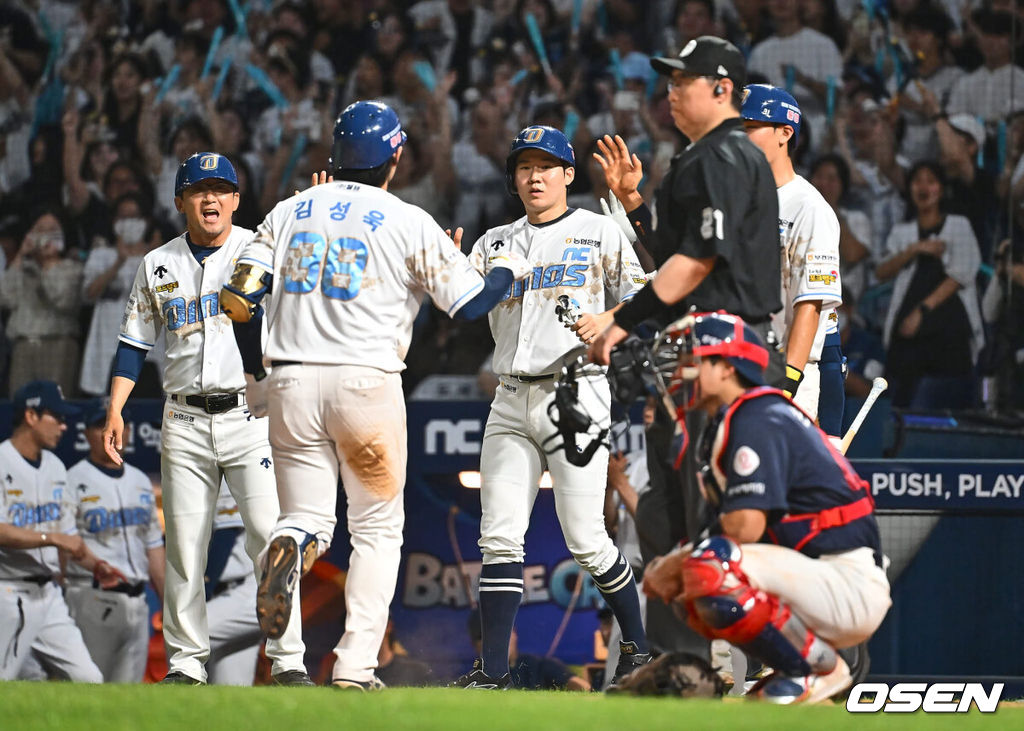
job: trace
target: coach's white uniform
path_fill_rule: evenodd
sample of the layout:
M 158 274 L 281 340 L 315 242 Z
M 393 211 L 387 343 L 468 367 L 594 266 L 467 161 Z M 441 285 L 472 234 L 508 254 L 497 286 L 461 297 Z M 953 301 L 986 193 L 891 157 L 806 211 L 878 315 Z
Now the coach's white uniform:
M 234 225 L 226 241 L 199 266 L 183 234 L 144 256 L 126 307 L 120 340 L 137 347 L 149 350 L 162 328 L 166 332 L 165 403 L 161 439 L 161 465 L 167 553 L 164 606 L 164 635 L 168 650 L 169 669 L 205 681 L 205 663 L 209 656 L 209 638 L 202 580 L 218 491 L 223 477 L 238 504 L 247 530 L 247 550 L 254 562 L 267 544 L 279 510 L 265 419 L 254 419 L 245 407 L 243 371 L 230 320 L 220 311 L 219 289 L 230 276 L 243 246 L 251 240 L 253 232 Z M 273 673 L 304 669 L 300 622 L 296 621 L 280 640 L 267 642 L 267 654 L 273 661 Z M 219 413 L 208 413 L 204 407 L 186 403 L 186 397 L 217 395 L 237 405 Z
M 534 265 L 533 276 L 514 282 L 509 296 L 488 315 L 496 345 L 492 368 L 501 378 L 485 429 L 481 454 L 482 510 L 480 546 L 485 564 L 523 562 L 524 539 L 542 471 L 549 468 L 553 481 L 556 510 L 568 548 L 579 563 L 593 575 L 607 571 L 618 558 L 618 551 L 604 528 L 603 505 L 607 475 L 608 450 L 600 449 L 585 468 L 568 463 L 561 449 L 545 453 L 561 441 L 548 413 L 561 367 L 587 350 L 578 337 L 559 322 L 555 309 L 559 295 L 568 295 L 582 313 L 598 314 L 631 297 L 647 280 L 628 239 L 610 218 L 572 208 L 566 214 L 548 224 L 532 225 L 525 216 L 513 223 L 488 230 L 476 243 L 470 259 L 477 265 L 492 253 L 510 251 L 524 256 Z M 595 422 L 603 427 L 609 424 L 610 392 L 604 373 L 579 378 L 579 402 Z
M 772 325 L 781 343 L 787 343 L 796 303 L 818 300 L 822 303 L 818 327 L 804 371 L 804 377 L 794 397 L 794 402 L 813 418 L 817 417 L 820 388 L 820 376 L 818 365 L 826 335 L 839 332 L 836 308 L 842 301 L 839 249 L 840 227 L 835 213 L 817 190 L 807 181 L 799 175 L 778 189 L 780 217 L 779 223 L 782 251 L 782 285 L 784 308 L 772 316 Z
M 53 546 L 31 549 L 0 548 L 0 680 L 15 679 L 26 660 L 34 653 L 47 672 L 59 677 L 81 682 L 103 683 L 102 674 L 90 657 L 80 631 L 71 618 L 61 590 L 52 578 L 61 572 L 58 549 Z M 0 444 L 0 522 L 46 533 L 76 534 L 74 498 L 69 494 L 67 472 L 60 459 L 47 450 L 42 450 L 39 466 L 34 466 L 24 459 L 8 439 Z
M 93 660 L 100 669 L 106 682 L 141 682 L 145 673 L 150 635 L 149 611 L 144 590 L 149 577 L 147 550 L 163 545 L 163 538 L 156 510 L 151 481 L 142 471 L 128 464 L 114 470 L 98 467 L 86 457 L 68 470 L 68 492 L 75 509 L 77 530 L 93 554 L 121 571 L 127 580 L 116 592 L 94 588 L 92 575 L 76 563 L 69 563 L 66 598 L 73 618 L 80 629 Z
M 254 572 L 254 564 L 245 551 L 243 533 L 236 537 L 232 550 L 207 603 L 207 608 L 211 647 L 211 655 L 206 667 L 210 683 L 220 685 L 248 686 L 253 684 L 260 647 L 263 637 L 256 615 L 257 584 Z M 222 485 L 213 526 L 214 531 L 229 529 L 244 529 L 239 509 L 226 487 Z
M 348 525 L 353 548 L 346 585 L 346 631 L 335 651 L 334 678 L 366 682 L 372 680 L 396 582 L 404 521 L 403 497 L 407 461 L 406 416 L 400 376 L 411 337 L 412 323 L 425 293 L 450 316 L 484 288 L 483 279 L 427 213 L 376 187 L 341 181 L 314 187 L 277 205 L 261 225 L 241 259 L 273 272 L 274 296 L 266 311 L 270 330 L 264 358 L 277 363 L 269 376 L 268 413 L 282 509 L 276 532 L 292 535 L 301 547 L 309 534 L 316 537 L 319 554 L 328 548 L 334 529 L 339 468 L 348 501 Z M 289 628 L 299 626 L 294 603 Z

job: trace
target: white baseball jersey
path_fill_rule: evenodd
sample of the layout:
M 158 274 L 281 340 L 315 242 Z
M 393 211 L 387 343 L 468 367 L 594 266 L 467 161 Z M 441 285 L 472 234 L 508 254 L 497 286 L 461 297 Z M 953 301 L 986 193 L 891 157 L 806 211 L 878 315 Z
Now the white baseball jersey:
M 61 460 L 48 450 L 42 450 L 39 467 L 34 467 L 19 453 L 9 439 L 0 444 L 0 477 L 3 481 L 0 490 L 0 522 L 27 529 L 48 533 L 76 534 L 75 503 L 67 488 L 67 471 Z M 26 549 L 0 548 L 0 579 L 21 579 L 25 577 L 58 574 L 61 570 L 57 548 L 52 545 L 40 548 Z
M 795 303 L 812 300 L 821 300 L 822 306 L 818 327 L 809 356 L 809 363 L 820 359 L 826 333 L 838 332 L 838 321 L 834 310 L 842 301 L 839 249 L 840 230 L 837 216 L 818 191 L 807 181 L 798 174 L 793 180 L 778 189 L 779 205 L 779 224 L 782 252 L 782 284 L 784 308 L 772 316 L 772 326 L 782 342 L 786 342 L 793 319 Z
M 123 465 L 123 470 L 98 467 L 86 457 L 67 471 L 68 490 L 76 508 L 77 528 L 90 550 L 99 558 L 119 569 L 130 583 L 146 582 L 149 578 L 147 549 L 163 546 L 163 538 L 157 514 L 151 481 L 142 471 L 128 464 Z M 68 564 L 68 576 L 92 579 L 91 574 L 74 562 Z
M 245 387 L 241 358 L 234 339 L 231 320 L 221 311 L 219 300 L 220 287 L 230 278 L 242 249 L 252 239 L 253 231 L 233 225 L 226 242 L 207 258 L 201 267 L 196 260 L 183 234 L 147 254 L 139 268 L 126 307 L 119 340 L 146 350 L 152 348 L 161 329 L 166 330 L 166 362 L 164 376 L 164 389 L 167 393 L 185 395 L 241 392 Z
M 524 217 L 510 224 L 490 229 L 475 244 L 470 259 L 480 268 L 489 256 L 511 251 L 526 257 L 534 266 L 532 276 L 514 282 L 505 298 L 489 313 L 490 327 L 496 343 L 493 365 L 495 373 L 513 375 L 538 375 L 558 372 L 564 364 L 586 350 L 578 337 L 559 322 L 555 309 L 559 295 L 567 295 L 581 314 L 598 314 L 631 297 L 646 283 L 646 278 L 632 247 L 619 227 L 608 217 L 577 209 L 570 209 L 566 214 L 547 224 L 533 225 Z
M 274 298 L 267 308 L 269 338 L 264 353 L 268 359 L 330 365 L 367 365 L 389 372 L 402 371 L 411 336 L 412 323 L 426 292 L 439 308 L 452 315 L 483 288 L 483 279 L 429 215 L 379 188 L 343 181 L 315 186 L 277 205 L 267 216 L 240 260 L 274 271 Z

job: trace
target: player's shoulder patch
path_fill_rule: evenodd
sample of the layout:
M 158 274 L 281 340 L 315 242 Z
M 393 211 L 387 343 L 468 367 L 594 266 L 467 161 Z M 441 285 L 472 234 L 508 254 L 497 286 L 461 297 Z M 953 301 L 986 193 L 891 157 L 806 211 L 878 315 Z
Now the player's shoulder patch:
M 751 475 L 760 465 L 760 457 L 756 451 L 750 446 L 744 445 L 738 448 L 734 454 L 733 461 L 733 469 L 738 476 L 745 477 Z

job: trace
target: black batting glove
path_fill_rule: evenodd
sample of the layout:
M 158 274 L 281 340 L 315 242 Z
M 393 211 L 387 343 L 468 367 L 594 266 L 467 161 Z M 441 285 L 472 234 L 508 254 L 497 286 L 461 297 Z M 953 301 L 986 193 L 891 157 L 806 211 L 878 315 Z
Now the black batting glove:
M 786 396 L 792 399 L 804 377 L 803 372 L 794 366 L 787 364 L 785 377 L 781 379 L 774 385 L 785 393 Z

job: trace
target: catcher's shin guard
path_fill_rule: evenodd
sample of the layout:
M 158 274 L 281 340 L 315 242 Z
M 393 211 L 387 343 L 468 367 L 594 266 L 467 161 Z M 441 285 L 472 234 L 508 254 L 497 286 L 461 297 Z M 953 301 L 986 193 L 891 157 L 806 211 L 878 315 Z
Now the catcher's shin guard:
M 684 597 L 690 626 L 706 637 L 726 640 L 767 665 L 790 677 L 799 677 L 829 673 L 836 667 L 837 653 L 829 644 L 819 638 L 775 596 L 752 588 L 740 567 L 742 555 L 740 547 L 730 539 L 719 536 L 704 540 L 683 563 Z

